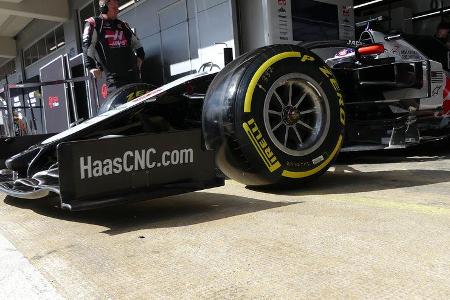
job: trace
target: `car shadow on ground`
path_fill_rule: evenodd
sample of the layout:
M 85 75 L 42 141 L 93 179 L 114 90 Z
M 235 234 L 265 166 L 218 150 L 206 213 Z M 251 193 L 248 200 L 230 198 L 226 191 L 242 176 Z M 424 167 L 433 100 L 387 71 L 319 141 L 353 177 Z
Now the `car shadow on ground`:
M 450 137 L 436 142 L 425 143 L 421 145 L 405 149 L 341 153 L 332 169 L 313 182 L 302 184 L 300 188 L 282 189 L 275 189 L 255 188 L 254 190 L 273 194 L 295 196 L 339 194 L 346 194 L 377 191 L 402 188 L 422 186 L 441 183 L 450 182 L 450 171 L 444 170 L 427 170 L 421 169 L 416 166 L 401 169 L 397 166 L 387 167 L 387 170 L 367 171 L 361 171 L 362 165 L 357 169 L 351 166 L 355 164 L 370 165 L 374 164 L 405 163 L 437 162 L 450 159 Z
M 63 211 L 54 205 L 55 198 L 46 198 L 38 200 L 28 200 L 6 197 L 4 202 L 9 205 L 23 209 L 29 209 L 41 215 L 53 218 L 74 222 L 99 225 L 108 228 L 104 233 L 114 235 L 144 229 L 179 227 L 209 222 L 218 220 L 301 203 L 297 201 L 281 202 L 275 202 L 223 194 L 201 192 L 197 192 L 129 204 L 88 211 L 76 212 Z M 360 163 L 364 164 L 379 163 L 438 161 L 444 159 L 450 159 L 450 142 L 447 140 L 443 142 L 430 144 L 419 147 L 404 150 L 388 151 L 376 151 L 357 153 L 343 154 L 334 167 L 335 171 L 329 171 L 314 182 L 303 184 L 299 188 L 286 190 L 282 189 L 253 189 L 257 191 L 279 195 L 300 196 L 337 194 L 346 194 L 412 187 L 441 183 L 450 182 L 450 171 L 442 170 L 425 170 L 419 169 L 374 171 L 362 172 L 352 167 L 352 164 Z
M 279 189 L 248 188 L 257 191 L 280 195 L 296 196 L 319 195 L 346 194 L 379 191 L 394 189 L 423 186 L 427 185 L 450 182 L 450 171 L 440 170 L 423 170 L 419 169 L 407 170 L 393 170 L 383 171 L 363 172 L 353 169 L 351 166 L 341 165 L 335 167 L 336 171 L 329 171 L 313 182 L 302 184 L 301 188 Z
M 38 200 L 28 200 L 15 198 L 7 196 L 4 201 L 8 205 L 24 209 L 29 209 L 41 215 L 52 218 L 75 222 L 98 225 L 110 228 L 103 232 L 112 235 L 145 229 L 168 228 L 188 226 L 263 211 L 303 203 L 301 202 L 275 202 L 222 194 L 202 192 L 191 193 L 129 204 L 109 207 L 95 210 L 73 212 L 63 211 L 55 205 L 55 198 L 45 198 Z

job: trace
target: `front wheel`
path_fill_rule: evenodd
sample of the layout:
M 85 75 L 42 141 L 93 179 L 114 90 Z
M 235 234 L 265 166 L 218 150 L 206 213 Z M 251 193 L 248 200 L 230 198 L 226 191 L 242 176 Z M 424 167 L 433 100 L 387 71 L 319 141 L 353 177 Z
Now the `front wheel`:
M 149 84 L 143 83 L 135 83 L 133 84 L 129 84 L 115 90 L 107 99 L 101 106 L 98 112 L 98 116 L 99 115 L 114 108 L 120 105 L 128 102 L 134 100 L 139 97 L 142 96 L 148 92 L 155 89 L 155 87 Z
M 217 151 L 216 161 L 219 168 L 228 176 L 247 185 L 272 185 L 295 184 L 313 179 L 325 172 L 336 157 L 342 145 L 345 122 L 344 100 L 337 81 L 329 67 L 314 53 L 297 46 L 275 45 L 256 50 L 254 55 L 247 55 L 246 59 L 226 67 L 213 81 L 207 93 L 203 110 L 204 135 L 207 147 Z

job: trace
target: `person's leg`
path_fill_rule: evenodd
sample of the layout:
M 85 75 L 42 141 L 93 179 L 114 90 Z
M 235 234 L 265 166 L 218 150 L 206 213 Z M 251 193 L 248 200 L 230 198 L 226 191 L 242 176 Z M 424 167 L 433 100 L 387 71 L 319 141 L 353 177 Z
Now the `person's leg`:
M 139 74 L 137 71 L 133 70 L 120 75 L 116 74 L 112 75 L 107 78 L 108 94 L 109 95 L 113 92 L 119 88 L 128 84 L 137 83 L 141 82 L 140 81 Z
M 138 83 L 142 82 L 141 81 L 138 70 L 129 70 L 124 77 L 124 82 L 126 82 L 126 84 Z
M 108 89 L 108 95 L 110 95 L 123 85 L 122 78 L 117 74 L 110 74 L 107 78 L 106 82 Z

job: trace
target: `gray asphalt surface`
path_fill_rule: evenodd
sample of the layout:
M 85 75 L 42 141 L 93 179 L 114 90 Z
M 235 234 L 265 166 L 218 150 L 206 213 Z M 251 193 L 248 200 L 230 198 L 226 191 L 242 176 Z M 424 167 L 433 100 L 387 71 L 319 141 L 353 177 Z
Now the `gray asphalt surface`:
M 94 211 L 69 213 L 51 206 L 49 200 L 30 201 L 11 198 L 0 194 L 0 233 L 16 248 L 62 297 L 90 299 L 185 299 L 288 298 L 293 299 L 380 298 L 419 298 L 450 299 L 450 142 L 445 141 L 412 150 L 404 151 L 349 154 L 342 155 L 335 166 L 317 181 L 290 191 L 268 191 L 251 190 L 231 180 L 224 187 L 183 195 Z M 37 292 L 38 299 L 46 296 Z

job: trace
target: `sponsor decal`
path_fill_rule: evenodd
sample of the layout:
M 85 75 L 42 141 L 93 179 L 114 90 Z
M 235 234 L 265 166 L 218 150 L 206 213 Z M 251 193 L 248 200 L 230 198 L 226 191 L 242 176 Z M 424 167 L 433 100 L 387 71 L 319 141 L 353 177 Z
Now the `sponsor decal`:
M 352 55 L 355 53 L 355 50 L 351 48 L 347 48 L 340 50 L 336 55 L 335 57 L 343 57 L 347 56 Z
M 398 54 L 399 52 L 399 50 L 400 46 L 394 46 L 391 51 L 393 55 L 394 54 Z
M 323 155 L 320 156 L 312 160 L 312 162 L 315 166 L 316 165 L 324 161 L 325 159 Z
M 329 79 L 335 91 L 338 98 L 340 111 L 340 121 L 342 125 L 345 125 L 345 119 L 346 115 L 345 114 L 343 96 L 341 92 L 340 93 L 340 88 L 338 83 L 333 74 L 330 68 L 326 66 L 322 67 L 320 67 L 320 71 Z
M 152 97 L 156 95 L 160 94 L 160 93 L 165 91 L 166 90 L 162 88 L 158 88 L 154 90 L 149 92 L 146 94 L 144 94 L 148 97 Z
M 420 54 L 416 51 L 412 49 L 402 48 L 401 46 L 397 45 L 392 48 L 390 52 L 395 55 L 400 56 L 401 58 L 406 60 L 411 59 L 419 59 L 421 58 Z M 385 51 L 388 52 L 388 50 Z
M 349 17 L 351 13 L 352 6 L 344 6 L 346 5 L 342 6 L 342 13 L 344 17 Z
M 441 90 L 442 86 L 438 86 L 434 88 L 432 92 L 432 97 L 438 95 Z
M 450 114 L 450 78 L 446 78 L 446 84 L 444 88 L 443 95 L 443 104 L 442 109 L 444 114 Z
M 158 155 L 156 149 L 152 148 L 137 150 L 127 151 L 120 156 L 101 160 L 96 160 L 91 156 L 83 156 L 79 158 L 80 166 L 80 176 L 81 180 L 116 174 L 126 173 L 152 169 L 156 168 L 167 167 L 173 165 L 186 165 L 194 163 L 194 153 L 193 149 L 184 149 L 169 151 L 165 151 L 160 155 Z
M 269 67 L 266 71 L 262 76 L 261 78 L 264 83 L 268 83 L 269 80 L 274 71 L 272 67 Z
M 263 137 L 261 132 L 254 119 L 252 119 L 247 122 L 243 124 L 243 127 L 252 144 L 270 172 L 274 172 L 282 166 L 266 141 Z
M 363 43 L 359 41 L 349 40 L 348 39 L 347 45 L 352 46 L 359 46 L 363 45 Z
M 50 109 L 52 109 L 56 108 L 60 106 L 60 100 L 58 96 L 49 96 L 48 99 L 48 104 Z
M 115 48 L 124 47 L 128 45 L 128 41 L 125 36 L 123 30 L 112 30 L 108 29 L 106 30 L 105 31 L 105 38 L 109 47 Z
M 298 168 L 302 167 L 303 168 L 307 168 L 311 167 L 311 163 L 309 162 L 295 162 L 287 161 L 286 164 L 287 167 L 294 167 Z
M 431 71 L 431 82 L 433 83 L 437 83 L 441 84 L 444 80 L 444 75 L 442 71 Z
M 127 102 L 131 101 L 145 94 L 146 92 L 146 90 L 141 90 L 137 91 L 134 91 L 127 95 Z
M 286 0 L 278 0 L 277 10 L 278 14 L 277 16 L 278 18 L 278 27 L 277 29 L 279 36 L 278 36 L 280 40 L 289 40 L 289 33 L 290 31 L 288 19 L 289 19 L 288 13 L 287 9 L 288 9 Z
M 104 84 L 106 83 L 102 84 L 101 89 L 101 94 L 104 100 L 105 99 L 106 99 L 108 95 L 108 89 L 106 84 Z

